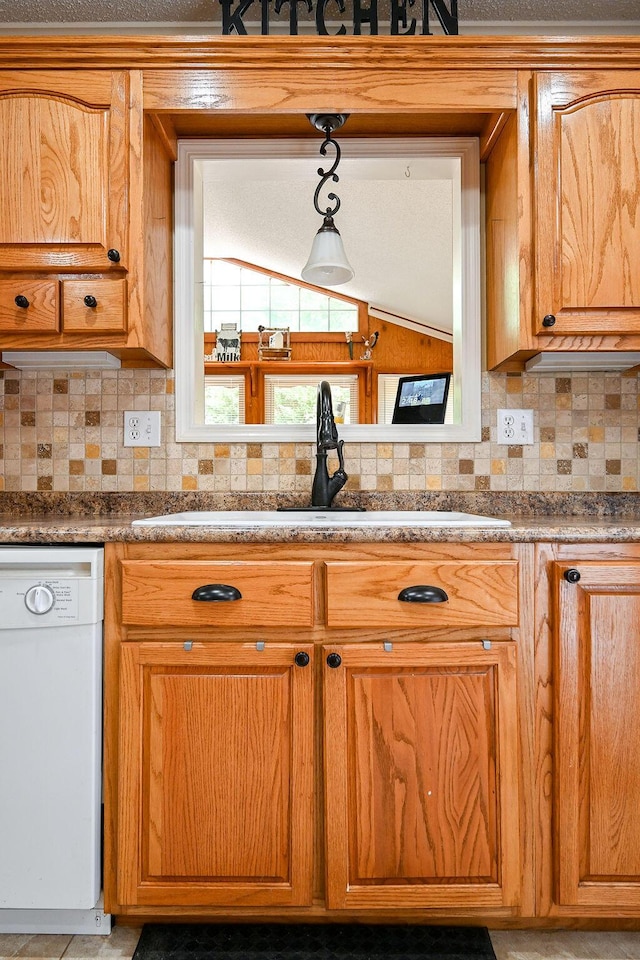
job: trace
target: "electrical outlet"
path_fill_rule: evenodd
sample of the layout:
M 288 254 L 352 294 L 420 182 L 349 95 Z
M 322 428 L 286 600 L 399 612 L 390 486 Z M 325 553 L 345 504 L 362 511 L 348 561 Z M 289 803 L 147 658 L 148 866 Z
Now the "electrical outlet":
M 533 410 L 498 409 L 497 414 L 497 441 L 500 444 L 519 445 L 534 444 Z
M 161 416 L 160 411 L 124 411 L 124 447 L 145 446 L 160 446 Z

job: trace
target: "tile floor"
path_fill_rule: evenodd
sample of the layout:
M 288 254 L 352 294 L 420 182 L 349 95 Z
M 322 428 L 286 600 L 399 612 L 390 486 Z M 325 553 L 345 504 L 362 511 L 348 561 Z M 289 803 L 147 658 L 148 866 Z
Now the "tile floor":
M 491 936 L 497 960 L 640 960 L 640 932 L 548 931 L 492 931 Z M 15 958 L 32 958 L 36 960 L 87 960 L 131 960 L 141 930 L 136 927 L 115 926 L 109 937 L 84 936 L 0 934 L 0 960 Z

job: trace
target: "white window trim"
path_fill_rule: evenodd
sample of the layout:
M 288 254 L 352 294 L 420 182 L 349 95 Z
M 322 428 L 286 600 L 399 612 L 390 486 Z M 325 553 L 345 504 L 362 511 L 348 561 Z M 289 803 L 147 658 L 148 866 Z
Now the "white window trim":
M 202 181 L 199 164 L 208 159 L 304 156 L 317 160 L 317 143 L 311 138 L 305 140 L 250 140 L 224 141 L 182 140 L 178 144 L 175 185 L 174 304 L 174 340 L 176 401 L 176 442 L 269 442 L 314 441 L 315 428 L 308 425 L 293 426 L 271 425 L 208 426 L 203 423 L 203 375 L 201 337 L 193 318 L 203 314 L 196 311 L 195 264 L 202 255 Z M 354 442 L 478 442 L 481 438 L 481 336 L 480 187 L 479 146 L 476 138 L 382 139 L 350 140 L 350 156 L 430 156 L 459 158 L 461 166 L 460 216 L 463 227 L 460 232 L 458 257 L 461 281 L 454 299 L 453 376 L 455 403 L 454 424 L 430 425 L 426 428 L 409 425 L 345 425 L 340 428 L 341 439 Z

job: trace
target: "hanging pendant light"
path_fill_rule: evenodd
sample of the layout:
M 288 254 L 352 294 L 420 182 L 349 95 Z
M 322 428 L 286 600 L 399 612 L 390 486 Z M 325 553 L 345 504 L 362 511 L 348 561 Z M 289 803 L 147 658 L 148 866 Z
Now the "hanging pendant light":
M 331 191 L 326 198 L 334 205 L 322 210 L 319 204 L 319 194 L 328 180 L 338 182 L 339 178 L 336 172 L 341 156 L 340 146 L 332 137 L 332 133 L 343 125 L 347 118 L 348 114 L 313 114 L 308 116 L 313 126 L 326 134 L 320 149 L 321 156 L 325 156 L 329 146 L 334 146 L 336 156 L 333 164 L 326 172 L 322 167 L 317 170 L 321 179 L 314 193 L 314 205 L 318 214 L 324 218 L 323 223 L 314 238 L 309 258 L 301 273 L 302 279 L 315 285 L 324 286 L 335 286 L 347 282 L 353 278 L 354 272 L 347 259 L 340 234 L 335 225 L 333 218 L 339 209 L 341 200 Z

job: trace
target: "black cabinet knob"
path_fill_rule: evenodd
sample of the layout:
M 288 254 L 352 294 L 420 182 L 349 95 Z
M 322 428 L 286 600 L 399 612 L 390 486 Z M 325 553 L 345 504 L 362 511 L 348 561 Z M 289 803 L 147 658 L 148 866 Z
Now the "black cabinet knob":
M 110 261 L 114 263 L 118 263 L 121 260 L 120 253 L 118 250 L 112 248 L 107 251 L 107 256 Z
M 566 581 L 572 584 L 574 584 L 580 581 L 581 577 L 580 571 L 574 568 L 570 568 L 565 571 L 563 576 Z
M 97 302 L 96 298 L 92 295 L 86 295 L 84 298 L 84 303 L 87 307 L 91 308 L 95 308 L 97 306 Z
M 442 603 L 448 601 L 448 594 L 441 588 L 429 585 L 415 585 L 403 589 L 398 596 L 398 600 L 402 602 L 417 603 Z
M 554 326 L 556 322 L 556 316 L 549 314 L 544 317 L 542 321 L 542 327 L 548 328 Z
M 17 307 L 24 308 L 28 308 L 30 304 L 29 300 L 23 295 L 17 295 L 15 298 L 15 303 Z
M 341 665 L 342 660 L 340 655 L 336 653 L 331 653 L 327 656 L 326 661 L 328 666 L 335 669 Z
M 297 666 L 301 667 L 305 667 L 309 664 L 310 660 L 309 653 L 302 651 L 296 654 L 294 659 Z
M 231 585 L 221 584 L 206 584 L 195 589 L 192 594 L 193 601 L 214 602 L 226 602 L 238 600 L 242 598 L 241 592 L 235 587 Z

